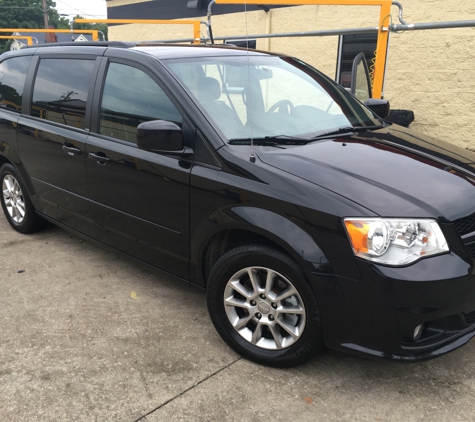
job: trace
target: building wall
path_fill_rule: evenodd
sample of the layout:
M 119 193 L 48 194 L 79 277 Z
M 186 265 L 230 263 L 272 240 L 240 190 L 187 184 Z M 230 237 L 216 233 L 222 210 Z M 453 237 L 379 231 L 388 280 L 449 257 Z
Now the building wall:
M 410 128 L 465 147 L 475 148 L 475 143 L 470 132 L 475 128 L 475 28 L 413 31 L 391 34 L 385 82 L 385 98 L 391 102 L 392 108 L 414 110 L 416 119 Z M 265 33 L 270 18 L 270 33 L 377 26 L 379 18 L 379 8 L 370 6 L 296 6 L 269 10 L 268 14 L 261 10 L 244 13 L 235 13 L 213 16 L 213 32 L 215 36 L 238 35 L 253 34 Z M 338 37 L 303 37 L 293 38 L 261 39 L 257 41 L 257 48 L 294 55 L 308 62 L 334 78 L 336 69 Z M 436 22 L 475 19 L 475 1 L 468 0 L 400 0 L 404 7 L 404 19 L 410 23 Z M 192 26 L 125 25 L 109 27 L 110 40 L 157 40 L 192 37 Z M 135 3 L 137 0 L 110 0 L 108 4 L 110 18 L 114 7 Z M 392 20 L 399 24 L 397 7 L 392 8 Z M 143 18 L 161 18 L 154 16 L 143 16 Z M 200 20 L 205 20 L 205 9 Z

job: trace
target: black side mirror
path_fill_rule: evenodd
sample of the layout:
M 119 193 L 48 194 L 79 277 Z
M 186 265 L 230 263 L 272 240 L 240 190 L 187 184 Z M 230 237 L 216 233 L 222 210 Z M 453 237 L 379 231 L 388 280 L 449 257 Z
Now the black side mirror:
M 172 122 L 161 120 L 155 120 L 142 123 L 138 126 L 136 136 L 137 146 L 141 149 L 152 152 L 161 154 L 186 157 L 193 154 L 193 150 L 191 148 L 183 146 L 183 135 L 182 130 L 179 126 Z
M 389 116 L 390 110 L 390 105 L 389 101 L 380 99 L 368 98 L 363 104 L 380 117 L 380 118 L 385 119 Z

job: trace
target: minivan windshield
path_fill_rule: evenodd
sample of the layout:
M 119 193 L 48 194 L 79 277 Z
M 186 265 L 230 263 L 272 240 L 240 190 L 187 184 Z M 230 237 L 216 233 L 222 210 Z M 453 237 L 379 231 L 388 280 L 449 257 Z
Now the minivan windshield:
M 343 88 L 321 73 L 308 65 L 295 59 L 284 57 L 251 54 L 247 55 L 216 57 L 196 57 L 185 59 L 172 59 L 163 61 L 190 93 L 196 102 L 229 141 L 291 137 L 309 140 L 327 133 L 337 132 L 343 129 L 364 128 L 373 129 L 381 125 L 380 119 Z

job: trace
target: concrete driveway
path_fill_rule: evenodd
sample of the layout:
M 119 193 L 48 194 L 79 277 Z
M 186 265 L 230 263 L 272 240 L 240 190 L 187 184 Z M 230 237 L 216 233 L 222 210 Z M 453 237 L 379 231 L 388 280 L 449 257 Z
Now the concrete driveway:
M 111 252 L 105 251 L 77 238 L 58 228 L 50 227 L 42 233 L 26 236 L 15 233 L 0 215 L 0 421 L 361 421 L 475 421 L 475 341 L 440 359 L 418 364 L 402 364 L 370 361 L 326 351 L 306 365 L 291 370 L 279 370 L 256 365 L 241 358 L 229 349 L 216 334 L 207 314 L 205 296 L 202 291 L 149 272 Z

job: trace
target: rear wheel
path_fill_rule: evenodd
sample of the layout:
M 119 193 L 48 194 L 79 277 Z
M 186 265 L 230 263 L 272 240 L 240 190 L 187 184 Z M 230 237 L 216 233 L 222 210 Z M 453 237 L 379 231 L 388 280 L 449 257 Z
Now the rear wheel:
M 17 231 L 23 233 L 31 233 L 40 230 L 46 226 L 46 221 L 37 215 L 32 204 L 22 180 L 20 176 L 13 166 L 9 164 L 4 164 L 0 169 L 0 177 L 2 192 L 0 199 L 3 210 L 9 224 Z
M 231 348 L 245 357 L 258 363 L 278 367 L 288 367 L 298 365 L 312 358 L 323 346 L 322 333 L 317 303 L 302 271 L 290 257 L 279 251 L 264 245 L 244 245 L 230 251 L 221 258 L 212 269 L 209 279 L 207 292 L 208 306 L 211 318 L 218 332 Z

